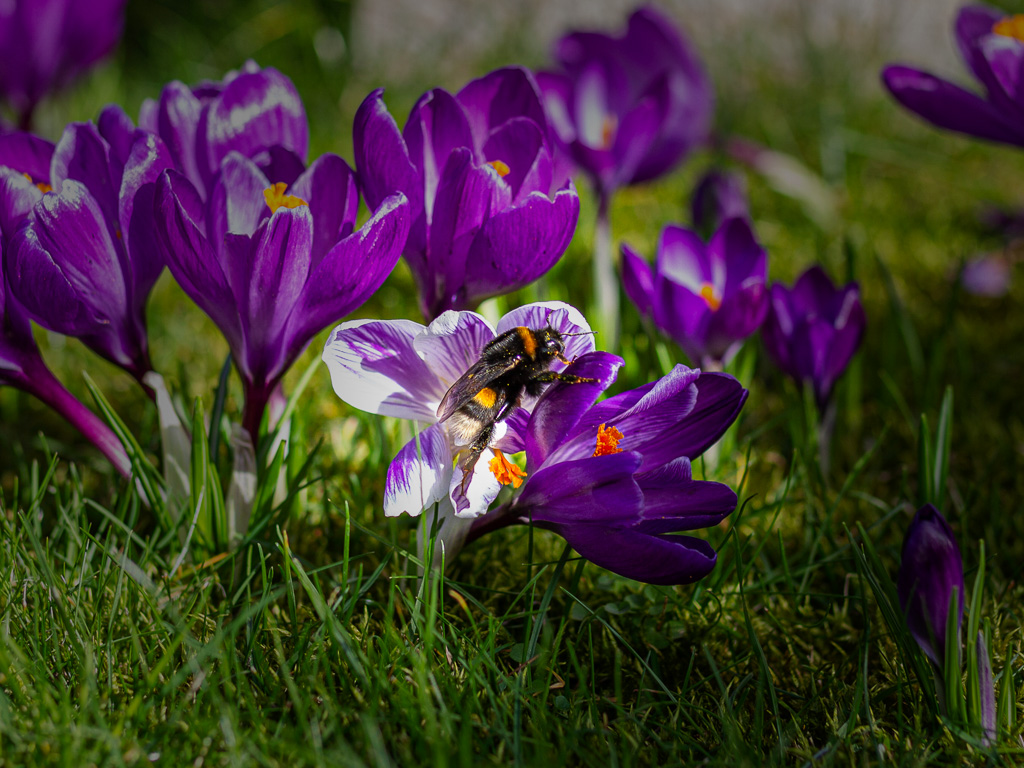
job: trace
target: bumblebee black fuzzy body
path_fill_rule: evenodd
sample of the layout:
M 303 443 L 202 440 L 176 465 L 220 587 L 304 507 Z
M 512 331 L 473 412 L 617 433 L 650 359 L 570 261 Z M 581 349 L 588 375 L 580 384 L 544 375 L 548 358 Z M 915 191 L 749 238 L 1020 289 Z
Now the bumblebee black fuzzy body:
M 520 326 L 499 335 L 485 346 L 479 358 L 448 391 L 438 407 L 437 415 L 440 422 L 448 422 L 448 430 L 457 445 L 469 446 L 461 463 L 465 483 L 483 450 L 489 445 L 496 425 L 509 417 L 514 411 L 524 393 L 533 396 L 539 396 L 547 383 L 558 381 L 573 384 L 595 380 L 549 369 L 555 359 L 567 364 L 572 362 L 564 356 L 565 344 L 563 334 L 554 328 L 533 329 Z

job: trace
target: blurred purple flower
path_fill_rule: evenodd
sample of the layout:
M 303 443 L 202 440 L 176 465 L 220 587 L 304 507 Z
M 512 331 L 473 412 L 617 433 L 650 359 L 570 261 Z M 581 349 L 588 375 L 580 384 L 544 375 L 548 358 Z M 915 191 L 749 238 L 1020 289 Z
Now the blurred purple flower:
M 1024 60 L 1024 15 L 1008 16 L 1001 10 L 983 5 L 961 7 L 956 20 L 954 32 L 963 60 L 984 89 L 984 95 L 979 95 L 919 69 L 901 65 L 890 65 L 883 70 L 882 80 L 895 98 L 905 107 L 936 126 L 984 139 L 1020 146 L 1024 146 L 1024 85 L 1020 73 Z
M 767 254 L 757 241 L 748 221 L 733 217 L 722 224 L 707 245 L 693 232 L 676 225 L 667 225 L 659 238 L 655 271 L 626 244 L 622 245 L 623 284 L 626 293 L 643 315 L 652 317 L 656 325 L 679 345 L 693 362 L 706 366 L 720 366 L 731 358 L 745 339 L 760 327 L 768 311 Z
M 573 373 L 599 380 L 592 384 L 553 384 L 541 397 L 527 420 L 524 413 L 509 430 L 522 433 L 528 479 L 504 512 L 518 523 L 531 523 L 557 532 L 580 554 L 602 567 L 632 579 L 655 584 L 686 584 L 706 576 L 716 564 L 716 552 L 706 541 L 677 533 L 716 525 L 736 508 L 736 495 L 726 484 L 692 480 L 691 462 L 717 441 L 735 420 L 748 393 L 733 377 L 678 366 L 658 381 L 594 404 L 599 394 L 612 383 L 622 359 L 598 351 L 577 359 Z
M 484 298 L 512 291 L 537 279 L 551 268 L 564 252 L 575 230 L 579 209 L 578 194 L 570 181 L 558 177 L 553 165 L 549 131 L 534 78 L 525 68 L 505 68 L 468 83 L 455 97 L 440 88 L 425 93 L 415 104 L 401 133 L 383 101 L 381 88 L 370 93 L 356 113 L 353 139 L 361 188 L 369 204 L 374 207 L 390 193 L 401 190 L 409 200 L 413 225 L 403 254 L 419 286 L 421 311 L 429 321 L 449 309 L 473 308 Z
M 69 124 L 53 154 L 48 179 L 54 190 L 35 202 L 24 226 L 15 234 L 4 259 L 10 289 L 33 320 L 52 331 L 80 338 L 87 346 L 141 380 L 150 367 L 144 308 L 150 291 L 164 266 L 153 232 L 153 196 L 156 178 L 171 162 L 164 145 L 156 136 L 121 124 L 106 123 L 99 129 L 89 122 Z
M 291 80 L 273 67 L 262 68 L 249 60 L 240 70 L 227 73 L 221 82 L 206 81 L 192 88 L 176 80 L 164 87 L 158 100 L 147 99 L 140 108 L 139 127 L 158 135 L 167 146 L 175 169 L 184 174 L 205 200 L 210 192 L 223 160 L 232 150 L 252 159 L 272 182 L 291 185 L 304 170 L 308 147 L 308 125 L 303 103 Z M 107 119 L 131 122 L 118 107 L 112 106 L 104 113 Z
M 572 161 L 590 177 L 601 200 L 607 200 L 621 186 L 649 180 L 670 172 L 685 155 L 708 139 L 713 109 L 713 93 L 709 79 L 691 46 L 666 16 L 648 6 L 634 12 L 622 37 L 588 31 L 576 31 L 563 36 L 557 43 L 553 54 L 561 70 L 538 74 L 549 118 Z
M 844 371 L 863 339 L 866 321 L 856 282 L 837 289 L 820 266 L 815 265 L 802 274 L 791 289 L 779 283 L 771 285 L 770 308 L 762 329 L 762 337 L 767 351 L 779 367 L 799 384 L 812 386 L 818 407 L 823 410 L 835 384 Z
M 958 589 L 959 613 L 957 619 L 958 635 L 962 621 L 965 589 L 960 551 L 950 526 L 939 511 L 932 504 L 926 504 L 917 511 L 905 536 L 897 582 L 898 597 L 910 631 L 915 640 L 932 662 L 940 669 L 944 669 L 946 648 L 946 628 L 952 591 Z
M 426 327 L 411 321 L 350 321 L 335 328 L 327 342 L 322 356 L 330 371 L 335 391 L 343 401 L 364 411 L 430 424 L 400 451 L 389 468 L 385 489 L 384 510 L 389 517 L 405 513 L 416 516 L 439 502 L 443 519 L 455 514 L 471 519 L 484 513 L 499 491 L 499 483 L 487 469 L 495 454 L 490 448 L 482 454 L 464 491 L 461 470 L 452 464 L 457 453 L 466 448 L 449 430 L 451 422 L 437 423 L 437 409 L 449 388 L 477 361 L 485 345 L 497 336 L 518 326 L 538 329 L 550 326 L 565 334 L 587 334 L 591 329 L 577 309 L 560 302 L 543 302 L 524 306 L 505 315 L 494 329 L 482 316 L 470 311 L 447 311 Z M 594 350 L 593 335 L 567 336 L 565 354 L 570 359 Z M 517 439 L 507 435 L 508 422 L 498 424 L 491 446 L 502 451 Z M 519 404 L 528 410 L 532 404 L 528 399 Z M 556 361 L 553 371 L 564 367 Z
M 3 52 L 3 65 L 0 69 L 0 97 L 10 103 L 19 116 L 20 128 L 29 129 L 35 107 L 43 98 L 89 68 L 113 49 L 122 34 L 125 0 L 10 0 L 0 4 L 0 48 Z
M 8 249 L 11 237 L 48 188 L 50 159 L 54 148 L 52 144 L 29 134 L 14 133 L 0 137 L 0 385 L 9 385 L 29 393 L 58 412 L 99 448 L 121 474 L 127 476 L 130 470 L 130 463 L 119 441 L 109 428 L 70 393 L 57 379 L 45 364 L 33 337 L 28 315 L 7 288 L 3 265 L 3 255 Z
M 270 393 L 296 358 L 320 329 L 362 305 L 391 273 L 409 229 L 407 200 L 399 193 L 385 198 L 360 230 L 353 231 L 359 202 L 353 173 L 343 159 L 329 153 L 316 160 L 289 188 L 283 183 L 272 184 L 255 162 L 234 151 L 224 159 L 205 206 L 198 191 L 183 174 L 170 169 L 159 178 L 156 195 L 158 237 L 171 271 L 183 290 L 207 313 L 225 335 L 245 389 L 243 424 L 255 442 Z
M 1013 262 L 1004 254 L 996 253 L 974 258 L 964 264 L 960 277 L 965 290 L 974 295 L 989 297 L 997 297 L 1005 295 L 1009 290 L 1012 278 Z
M 691 201 L 691 211 L 694 229 L 705 239 L 710 239 L 713 234 L 727 219 L 736 218 L 750 219 L 750 215 L 745 178 L 738 173 L 713 169 L 703 175 L 694 190 Z

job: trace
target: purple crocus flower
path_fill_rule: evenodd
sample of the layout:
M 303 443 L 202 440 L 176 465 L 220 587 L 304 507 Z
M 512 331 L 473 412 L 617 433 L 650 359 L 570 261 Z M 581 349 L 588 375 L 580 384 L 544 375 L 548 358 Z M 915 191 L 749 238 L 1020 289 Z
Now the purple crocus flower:
M 528 477 L 515 498 L 491 517 L 508 516 L 509 522 L 530 523 L 556 531 L 579 553 L 596 564 L 627 577 L 654 584 L 686 584 L 700 579 L 713 569 L 717 556 L 711 545 L 700 539 L 675 534 L 717 524 L 735 509 L 736 495 L 726 484 L 692 480 L 691 462 L 717 441 L 736 418 L 748 393 L 732 376 L 690 369 L 679 364 L 663 379 L 594 404 L 596 398 L 612 381 L 622 359 L 598 351 L 578 359 L 575 374 L 598 379 L 594 384 L 554 384 L 542 396 L 527 419 L 523 413 L 509 432 L 522 432 Z M 481 520 L 479 525 L 494 527 L 495 520 Z
M 965 588 L 960 550 L 951 528 L 940 512 L 932 504 L 926 504 L 917 511 L 905 536 L 897 582 L 898 598 L 912 636 L 928 657 L 940 669 L 944 668 L 946 648 L 946 628 L 951 596 L 954 589 L 958 589 L 958 636 L 963 614 Z
M 225 157 L 233 151 L 253 159 L 271 181 L 291 185 L 304 170 L 308 147 L 308 124 L 303 103 L 292 81 L 274 67 L 260 68 L 254 61 L 248 61 L 240 70 L 228 72 L 220 82 L 206 81 L 192 88 L 176 80 L 164 87 L 158 100 L 147 99 L 139 111 L 139 127 L 158 135 L 168 147 L 175 169 L 184 174 L 205 200 Z
M 606 200 L 621 186 L 652 179 L 671 171 L 688 152 L 708 139 L 713 107 L 712 86 L 697 56 L 673 23 L 652 7 L 643 7 L 631 14 L 625 33 L 620 37 L 592 31 L 573 31 L 556 42 L 554 57 L 561 70 L 538 74 L 548 113 L 563 146 L 577 166 L 591 178 L 601 200 Z
M 760 327 L 768 311 L 767 254 L 757 241 L 748 221 L 742 218 L 730 218 L 721 225 L 706 245 L 696 233 L 676 225 L 667 225 L 660 236 L 654 270 L 626 244 L 622 245 L 623 284 L 627 294 L 643 315 L 650 316 L 661 330 L 677 342 L 691 360 L 705 366 L 719 367 L 733 356 L 745 339 Z
M 823 410 L 834 386 L 863 340 L 866 321 L 857 283 L 853 282 L 837 289 L 822 268 L 816 264 L 802 274 L 791 289 L 779 283 L 771 285 L 770 308 L 762 329 L 762 336 L 766 350 L 780 368 L 801 385 L 810 384 L 819 408 Z
M 936 126 L 980 138 L 1024 147 L 1024 86 L 1019 76 L 1024 58 L 1024 15 L 1008 16 L 1002 11 L 981 4 L 960 8 L 954 31 L 962 58 L 985 92 L 980 95 L 924 71 L 904 65 L 890 65 L 883 70 L 882 80 L 895 98 L 905 107 Z
M 353 173 L 343 159 L 329 153 L 317 159 L 291 186 L 271 182 L 255 162 L 235 151 L 228 154 L 212 187 L 208 207 L 185 175 L 170 169 L 160 177 L 156 190 L 157 232 L 171 272 L 186 293 L 207 313 L 225 335 L 245 389 L 243 424 L 255 442 L 269 396 L 291 364 L 318 331 L 361 305 L 379 287 L 395 265 L 409 229 L 407 200 L 399 193 L 385 198 L 360 230 L 353 231 L 359 202 Z
M 15 133 L 0 137 L 0 385 L 9 385 L 31 394 L 58 412 L 99 448 L 121 474 L 127 476 L 130 470 L 130 463 L 119 441 L 109 428 L 70 393 L 57 379 L 45 364 L 33 337 L 29 317 L 7 287 L 3 265 L 3 254 L 8 249 L 11 236 L 48 189 L 48 177 L 53 145 L 32 135 Z
M 337 327 L 326 342 L 323 358 L 331 373 L 334 390 L 342 400 L 363 411 L 429 424 L 401 450 L 389 468 L 385 490 L 384 509 L 387 516 L 416 515 L 440 502 L 442 519 L 455 513 L 471 519 L 484 513 L 501 488 L 488 467 L 496 454 L 518 439 L 508 434 L 508 423 L 499 423 L 491 447 L 477 461 L 474 474 L 463 491 L 462 472 L 452 464 L 456 454 L 467 446 L 459 444 L 446 423 L 437 423 L 437 409 L 449 388 L 477 361 L 484 346 L 498 335 L 517 327 L 540 329 L 550 326 L 567 336 L 565 354 L 570 360 L 595 349 L 589 326 L 577 309 L 560 302 L 543 302 L 524 306 L 505 315 L 494 328 L 478 313 L 447 311 L 427 326 L 410 321 L 351 321 Z M 520 404 L 528 411 L 532 404 L 528 401 Z M 553 371 L 563 367 L 556 360 Z
M 404 254 L 420 290 L 420 305 L 425 317 L 432 320 L 448 309 L 474 308 L 482 299 L 515 290 L 537 279 L 553 266 L 570 242 L 578 219 L 579 201 L 574 185 L 554 171 L 548 125 L 533 76 L 522 67 L 500 69 L 469 83 L 454 96 L 440 88 L 427 92 L 416 102 L 402 132 L 384 104 L 380 88 L 371 93 L 356 112 L 353 139 L 362 192 L 372 207 L 397 189 L 408 197 L 413 224 Z
M 75 2 L 71 0 L 11 0 L 0 4 L 0 48 L 3 52 L 3 65 L 0 69 L 0 97 L 10 103 L 18 114 L 21 129 L 29 128 L 36 105 L 49 93 L 64 85 L 108 54 L 118 42 L 122 32 L 126 0 L 92 0 L 88 2 Z
M 744 176 L 734 172 L 712 169 L 703 175 L 694 190 L 691 201 L 691 212 L 694 229 L 705 239 L 710 239 L 714 232 L 729 218 L 738 218 L 751 219 Z
M 171 162 L 161 140 L 147 132 L 109 122 L 98 128 L 89 122 L 68 125 L 53 154 L 48 179 L 54 190 L 35 203 L 23 227 L 15 234 L 4 260 L 10 289 L 34 321 L 55 332 L 79 338 L 94 351 L 130 372 L 139 382 L 150 369 L 144 304 L 164 265 L 153 236 L 153 195 L 156 178 Z

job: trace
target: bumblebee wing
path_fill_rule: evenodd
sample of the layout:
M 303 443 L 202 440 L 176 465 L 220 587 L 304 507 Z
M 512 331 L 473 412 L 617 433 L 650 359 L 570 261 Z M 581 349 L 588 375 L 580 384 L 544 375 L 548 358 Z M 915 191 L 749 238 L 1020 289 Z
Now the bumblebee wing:
M 438 421 L 442 422 L 446 420 L 460 408 L 470 401 L 482 390 L 491 384 L 497 378 L 516 367 L 522 359 L 522 355 L 517 355 L 511 358 L 495 362 L 479 360 L 470 367 L 465 374 L 453 384 L 442 400 L 437 410 Z

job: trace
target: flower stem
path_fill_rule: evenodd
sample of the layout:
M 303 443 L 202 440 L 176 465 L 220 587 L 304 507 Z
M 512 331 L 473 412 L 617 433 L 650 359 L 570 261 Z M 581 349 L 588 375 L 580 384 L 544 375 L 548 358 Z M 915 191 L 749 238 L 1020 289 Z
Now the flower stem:
M 22 368 L 24 376 L 10 382 L 14 386 L 32 395 L 61 415 L 85 437 L 93 443 L 123 477 L 129 477 L 131 473 L 131 462 L 121 443 L 112 430 L 97 416 L 65 388 L 49 369 L 40 360 L 23 363 Z
M 244 407 L 242 418 L 242 425 L 249 433 L 252 443 L 258 449 L 259 443 L 260 427 L 272 391 L 274 386 L 260 386 L 246 382 L 245 387 Z
M 511 510 L 507 503 L 498 507 L 475 519 L 463 542 L 464 546 L 487 534 L 505 527 L 524 522 L 518 517 L 510 514 Z
M 595 225 L 593 265 L 593 291 L 594 311 L 590 315 L 597 318 L 597 328 L 602 348 L 608 351 L 618 350 L 619 338 L 619 302 L 618 281 L 614 266 L 609 211 L 610 203 L 609 194 L 599 191 L 599 202 Z

